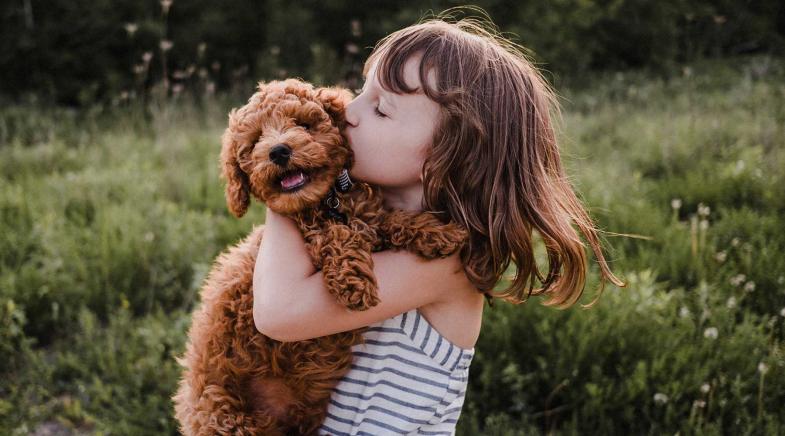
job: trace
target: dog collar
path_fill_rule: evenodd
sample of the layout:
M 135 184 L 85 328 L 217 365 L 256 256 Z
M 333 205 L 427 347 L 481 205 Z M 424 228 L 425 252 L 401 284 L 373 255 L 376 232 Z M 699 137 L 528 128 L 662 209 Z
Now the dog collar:
M 340 201 L 337 195 L 338 192 L 344 193 L 350 190 L 354 184 L 349 177 L 348 171 L 345 167 L 339 175 L 334 186 L 331 186 L 327 196 L 323 201 L 323 205 L 326 206 L 326 212 L 329 217 L 340 221 L 344 224 L 347 224 L 348 220 L 346 214 L 339 211 Z
M 339 175 L 336 182 L 336 186 L 338 189 L 338 191 L 344 193 L 349 191 L 353 185 L 353 183 L 350 178 L 349 174 L 348 169 L 344 168 Z

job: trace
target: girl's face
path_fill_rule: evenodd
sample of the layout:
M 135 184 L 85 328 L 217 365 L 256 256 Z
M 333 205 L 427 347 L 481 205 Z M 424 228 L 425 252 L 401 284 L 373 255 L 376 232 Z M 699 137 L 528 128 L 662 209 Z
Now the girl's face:
M 409 58 L 404 67 L 404 81 L 408 86 L 417 90 L 415 94 L 397 94 L 383 90 L 377 79 L 378 61 L 370 66 L 363 91 L 346 108 L 346 133 L 354 154 L 354 164 L 350 174 L 353 178 L 394 191 L 422 191 L 421 173 L 426 151 L 431 144 L 440 111 L 439 104 L 431 100 L 423 93 L 419 79 L 420 56 L 416 55 Z M 427 79 L 435 87 L 435 78 L 431 70 Z

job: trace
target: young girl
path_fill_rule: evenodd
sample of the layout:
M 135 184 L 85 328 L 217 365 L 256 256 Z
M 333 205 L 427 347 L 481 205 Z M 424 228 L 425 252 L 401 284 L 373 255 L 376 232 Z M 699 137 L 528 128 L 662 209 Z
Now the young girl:
M 437 18 L 397 31 L 381 40 L 364 64 L 365 88 L 346 108 L 347 134 L 356 158 L 351 177 L 380 187 L 388 208 L 441 213 L 470 231 L 470 240 L 460 252 L 445 259 L 423 260 L 406 251 L 385 251 L 372 254 L 381 303 L 365 312 L 350 312 L 334 301 L 323 285 L 321 272 L 314 270 L 304 246 L 304 241 L 293 221 L 268 210 L 265 235 L 255 269 L 254 312 L 259 331 L 282 342 L 303 340 L 367 326 L 366 343 L 355 347 L 353 367 L 335 389 L 320 433 L 337 435 L 376 434 L 453 434 L 462 407 L 470 364 L 481 325 L 484 297 L 499 297 L 519 304 L 530 295 L 544 294 L 550 298 L 543 304 L 564 307 L 574 304 L 583 291 L 587 266 L 585 248 L 574 225 L 589 242 L 601 269 L 601 278 L 623 286 L 609 269 L 601 251 L 596 229 L 564 176 L 549 110 L 558 108 L 553 92 L 530 62 L 509 42 L 470 18 L 451 23 Z M 532 234 L 535 228 L 542 238 L 548 256 L 548 272 L 543 277 L 534 262 Z M 512 260 L 518 269 L 508 290 L 491 292 Z M 535 278 L 543 285 L 535 290 Z

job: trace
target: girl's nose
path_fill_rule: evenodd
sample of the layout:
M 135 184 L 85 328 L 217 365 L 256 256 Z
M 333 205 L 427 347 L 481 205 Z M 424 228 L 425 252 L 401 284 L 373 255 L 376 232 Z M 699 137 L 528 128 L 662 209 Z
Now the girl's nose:
M 351 126 L 352 127 L 356 127 L 357 123 L 357 119 L 355 115 L 353 107 L 353 102 L 355 101 L 353 101 L 348 104 L 347 105 L 345 109 L 345 117 L 347 124 Z

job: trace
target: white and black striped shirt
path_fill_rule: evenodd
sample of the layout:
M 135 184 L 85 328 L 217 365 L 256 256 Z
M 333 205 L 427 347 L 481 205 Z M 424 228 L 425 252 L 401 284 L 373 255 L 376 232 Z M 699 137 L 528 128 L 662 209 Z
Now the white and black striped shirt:
M 366 342 L 353 347 L 354 360 L 350 370 L 340 381 L 332 393 L 327 416 L 318 434 L 339 436 L 400 434 L 405 435 L 453 435 L 463 405 L 468 379 L 469 366 L 475 349 L 463 349 L 453 344 L 438 333 L 416 309 L 369 326 L 364 335 Z

